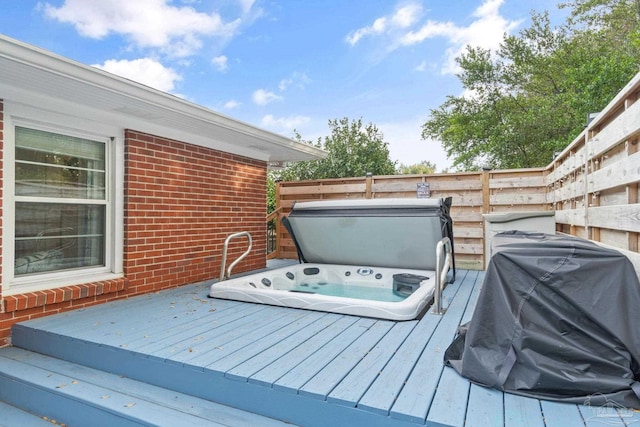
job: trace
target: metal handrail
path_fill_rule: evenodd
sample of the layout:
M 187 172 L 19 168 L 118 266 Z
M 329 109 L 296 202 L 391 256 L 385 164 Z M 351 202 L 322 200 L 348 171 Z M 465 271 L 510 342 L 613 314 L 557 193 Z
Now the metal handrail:
M 231 274 L 232 269 L 243 259 L 249 254 L 252 248 L 252 238 L 250 233 L 246 231 L 230 234 L 224 242 L 222 258 L 220 278 L 219 281 L 222 281 L 229 278 Z M 228 268 L 225 277 L 225 268 L 229 243 L 229 242 L 235 238 L 241 237 L 246 236 L 248 240 L 248 247 L 246 251 L 238 257 L 235 261 L 230 264 Z
M 452 247 L 451 240 L 447 237 L 445 237 L 437 243 L 436 250 L 436 270 L 433 311 L 436 314 L 442 314 L 446 311 L 442 306 L 442 293 L 448 272 L 452 265 Z M 442 259 L 444 255 L 444 260 Z

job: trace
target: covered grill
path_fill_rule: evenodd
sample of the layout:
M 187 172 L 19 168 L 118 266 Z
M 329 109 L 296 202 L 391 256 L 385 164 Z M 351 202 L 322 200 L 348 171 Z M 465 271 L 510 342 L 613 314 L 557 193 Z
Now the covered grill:
M 637 275 L 630 261 L 620 253 L 579 238 L 513 231 L 498 234 L 494 239 L 492 255 L 472 320 L 461 328 L 460 333 L 445 353 L 445 362 L 465 377 L 479 384 L 512 393 L 538 398 L 598 406 L 614 403 L 623 407 L 640 408 L 640 286 Z

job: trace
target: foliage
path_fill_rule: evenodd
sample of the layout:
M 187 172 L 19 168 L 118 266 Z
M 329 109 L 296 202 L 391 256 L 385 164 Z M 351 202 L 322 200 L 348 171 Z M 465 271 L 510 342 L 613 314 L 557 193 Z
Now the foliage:
M 304 180 L 364 176 L 368 172 L 378 175 L 395 174 L 395 162 L 390 161 L 388 146 L 382 134 L 374 124 L 370 123 L 365 126 L 361 119 L 350 121 L 347 117 L 340 119 L 329 120 L 328 124 L 332 134 L 324 138 L 324 142 L 320 137 L 315 144 L 309 141 L 305 141 L 297 134 L 298 141 L 307 143 L 326 150 L 328 155 L 325 159 L 299 162 L 288 165 L 278 176 L 284 180 Z
M 406 175 L 413 174 L 432 174 L 436 172 L 436 165 L 429 161 L 423 161 L 417 164 L 409 165 L 400 164 L 397 170 L 398 174 Z
M 276 208 L 277 201 L 276 200 L 276 186 L 277 176 L 274 171 L 268 171 L 267 176 L 267 214 L 273 212 Z
M 619 48 L 628 49 L 637 54 L 640 47 L 638 43 L 638 33 L 640 29 L 640 0 L 574 0 L 559 4 L 559 8 L 569 8 L 571 12 L 568 22 L 572 27 L 586 31 L 592 28 L 597 28 L 602 35 L 611 43 L 617 43 Z
M 515 36 L 505 36 L 499 50 L 494 52 L 480 48 L 468 48 L 457 60 L 462 71 L 458 76 L 466 92 L 461 96 L 449 96 L 441 106 L 431 111 L 431 117 L 423 126 L 422 137 L 440 140 L 456 166 L 462 169 L 475 169 L 481 166 L 496 168 L 519 168 L 545 166 L 551 161 L 554 152 L 561 150 L 583 130 L 588 113 L 600 111 L 635 74 L 640 63 L 637 46 L 637 26 L 624 27 L 630 37 L 621 39 L 618 34 L 611 31 L 606 10 L 594 11 L 595 4 L 615 3 L 628 8 L 631 3 L 638 4 L 640 0 L 575 0 L 572 4 L 575 13 L 567 24 L 558 28 L 552 28 L 547 14 L 532 14 L 532 25 Z M 583 25 L 594 22 L 590 10 L 598 16 L 600 25 Z
M 384 141 L 383 135 L 373 123 L 364 125 L 362 119 L 350 120 L 346 118 L 329 120 L 328 124 L 331 131 L 330 135 L 325 137 L 324 141 L 320 137 L 315 143 L 303 140 L 297 132 L 296 139 L 300 142 L 309 144 L 325 150 L 328 154 L 326 158 L 319 160 L 304 161 L 288 164 L 282 171 L 270 171 L 268 178 L 268 212 L 275 210 L 275 180 L 291 181 L 364 176 L 368 173 L 376 175 L 394 175 L 396 165 L 389 157 L 388 143 Z

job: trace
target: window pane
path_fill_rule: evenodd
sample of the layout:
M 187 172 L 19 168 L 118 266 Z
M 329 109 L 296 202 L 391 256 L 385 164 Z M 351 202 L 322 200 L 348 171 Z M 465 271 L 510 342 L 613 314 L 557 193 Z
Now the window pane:
M 105 242 L 105 205 L 95 205 L 34 203 L 25 203 L 17 202 L 16 206 L 15 243 L 15 276 L 33 273 L 62 270 L 76 268 L 101 266 L 105 264 L 104 252 Z
M 102 142 L 37 130 L 25 128 L 17 126 L 15 129 L 16 133 L 16 148 L 23 148 L 42 153 L 57 156 L 78 158 L 79 162 L 78 167 L 89 167 L 83 161 L 90 161 L 98 162 L 90 166 L 99 169 L 104 169 L 105 151 L 105 144 Z M 47 157 L 47 163 L 55 163 L 60 164 L 56 157 Z
M 35 164 L 24 164 L 16 162 L 16 170 L 15 195 L 22 196 L 89 199 L 100 200 L 105 199 L 105 172 L 101 172 L 53 167 Z
M 21 196 L 93 199 L 101 200 L 105 199 L 105 144 L 101 142 L 30 129 L 16 127 L 15 195 Z

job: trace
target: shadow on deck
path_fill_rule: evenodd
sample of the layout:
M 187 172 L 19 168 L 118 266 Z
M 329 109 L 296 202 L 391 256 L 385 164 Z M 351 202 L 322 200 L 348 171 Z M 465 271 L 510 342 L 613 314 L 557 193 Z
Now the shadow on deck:
M 581 426 L 602 425 L 602 421 L 622 426 L 640 421 L 639 413 L 607 412 L 606 421 L 597 408 L 541 401 L 507 394 L 474 385 L 443 365 L 443 355 L 460 324 L 470 320 L 483 277 L 483 272 L 459 270 L 457 280 L 444 290 L 444 306 L 448 309 L 443 316 L 427 313 L 421 320 L 397 322 L 207 298 L 208 284 L 198 284 L 17 324 L 13 331 L 13 347 L 0 350 L 0 401 L 69 425 L 169 425 L 280 426 L 286 423 L 307 426 L 509 426 Z M 6 407 L 0 405 L 0 425 L 3 413 L 11 414 Z

